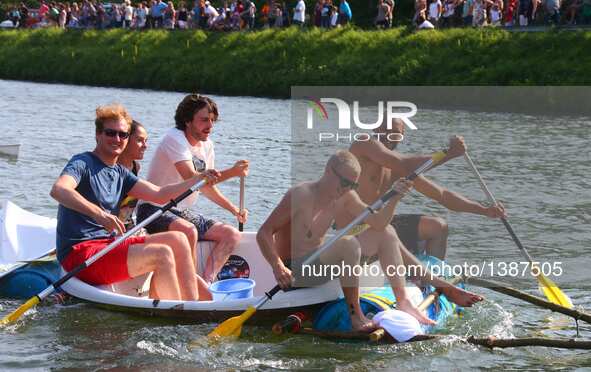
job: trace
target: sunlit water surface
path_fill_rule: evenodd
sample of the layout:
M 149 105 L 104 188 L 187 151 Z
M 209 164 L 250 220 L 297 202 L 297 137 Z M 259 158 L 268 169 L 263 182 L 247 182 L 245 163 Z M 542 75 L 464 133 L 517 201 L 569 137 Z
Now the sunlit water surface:
M 569 369 L 591 366 L 589 353 L 544 348 L 522 348 L 491 351 L 462 343 L 453 336 L 438 342 L 383 346 L 334 342 L 306 336 L 273 336 L 268 328 L 246 326 L 241 340 L 210 346 L 203 338 L 215 324 L 179 324 L 174 321 L 142 318 L 97 309 L 88 304 L 40 306 L 14 326 L 0 329 L 0 369 L 77 369 L 87 370 L 131 367 L 156 370 L 199 369 L 302 369 L 373 370 L 377 369 L 424 370 L 547 368 Z M 506 204 L 513 225 L 535 259 L 561 263 L 566 275 L 555 279 L 577 305 L 591 309 L 589 274 L 591 238 L 589 123 L 581 118 L 562 119 L 516 115 L 420 110 L 414 121 L 420 130 L 409 134 L 401 150 L 405 152 L 426 152 L 443 147 L 452 133 L 465 136 L 469 149 L 494 193 Z M 35 213 L 55 217 L 57 205 L 47 193 L 67 160 L 74 154 L 94 148 L 93 113 L 95 106 L 115 101 L 124 103 L 132 114 L 149 129 L 149 147 L 144 167 L 163 133 L 172 126 L 175 107 L 184 95 L 177 93 L 0 81 L 0 144 L 21 143 L 19 160 L 0 157 L 0 199 L 8 199 Z M 246 204 L 251 213 L 246 229 L 256 230 L 290 185 L 290 101 L 259 98 L 214 96 L 222 114 L 212 137 L 215 142 L 217 168 L 226 168 L 242 157 L 251 160 L 251 173 L 247 180 Z M 488 299 L 459 318 L 451 319 L 441 332 L 450 335 L 575 337 L 574 321 L 485 289 L 481 291 Z M 399 211 L 429 213 L 447 218 L 450 228 L 449 263 L 523 260 L 500 222 L 473 215 L 453 213 L 414 193 L 401 204 Z M 430 173 L 431 177 L 450 189 L 463 192 L 469 198 L 485 200 L 476 180 L 460 158 Z M 201 212 L 233 224 L 231 216 L 203 198 L 198 202 Z M 508 279 L 504 281 L 536 294 L 535 279 Z M 237 203 L 239 183 L 230 181 L 220 186 L 225 194 Z M 1 314 L 17 308 L 20 301 L 0 300 Z M 590 337 L 591 327 L 581 323 L 581 337 Z

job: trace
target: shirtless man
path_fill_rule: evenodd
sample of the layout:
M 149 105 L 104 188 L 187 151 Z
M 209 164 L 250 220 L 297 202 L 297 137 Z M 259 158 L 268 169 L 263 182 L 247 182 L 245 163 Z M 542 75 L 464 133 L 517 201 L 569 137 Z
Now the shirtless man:
M 263 254 L 272 267 L 277 282 L 284 290 L 291 286 L 294 277 L 300 277 L 301 264 L 322 245 L 325 234 L 335 219 L 338 203 L 354 209 L 357 217 L 368 206 L 359 199 L 355 191 L 360 171 L 358 160 L 349 151 L 338 151 L 327 163 L 324 174 L 318 181 L 299 184 L 289 190 L 261 227 L 257 235 L 257 240 Z M 346 236 L 337 241 L 333 246 L 319 256 L 318 265 L 343 264 L 352 267 L 360 263 L 361 253 L 360 241 L 353 236 Z M 371 331 L 376 326 L 362 313 L 359 302 L 359 278 L 354 276 L 342 276 L 340 281 L 350 314 L 353 330 Z M 393 230 L 389 223 L 395 207 L 400 198 L 410 189 L 411 183 L 401 179 L 396 186 L 399 194 L 390 200 L 382 210 L 366 218 L 365 222 L 377 232 L 386 228 Z M 404 278 L 399 278 L 395 290 L 400 302 L 400 309 L 409 313 L 423 323 L 434 323 L 417 310 L 407 298 Z M 310 278 L 317 284 L 326 278 Z M 384 239 L 376 233 L 370 239 Z M 397 259 L 398 264 L 402 263 L 402 259 Z
M 379 135 L 379 140 L 373 140 L 362 142 L 356 142 L 351 145 L 350 150 L 359 160 L 362 170 L 360 178 L 358 192 L 362 200 L 366 203 L 371 204 L 388 189 L 398 179 L 407 175 L 421 163 L 427 160 L 430 156 L 404 156 L 394 150 L 404 135 L 404 123 L 399 119 L 394 119 L 391 131 L 385 124 L 373 131 Z M 442 260 L 446 257 L 448 231 L 446 222 L 442 218 L 419 215 L 400 215 L 393 218 L 392 223 L 405 247 L 410 251 L 418 253 L 418 241 L 426 241 L 426 254 L 434 256 Z M 448 190 L 427 179 L 423 175 L 414 180 L 414 188 L 419 192 L 453 211 L 478 214 L 494 218 L 506 217 L 504 207 L 500 204 L 489 207 L 485 207 L 479 203 L 472 201 L 457 193 Z M 465 151 L 465 145 L 462 137 L 451 137 L 450 142 L 450 150 L 444 162 L 455 157 L 462 156 Z M 409 257 L 405 252 L 405 248 L 402 256 Z
M 396 308 L 410 314 L 422 323 L 431 324 L 435 323 L 423 314 L 411 303 L 406 294 L 405 277 L 396 275 L 398 267 L 405 264 L 417 267 L 422 265 L 420 261 L 405 249 L 394 229 L 390 224 L 397 203 L 391 202 L 378 213 L 374 215 L 372 224 L 370 218 L 366 219 L 366 223 L 358 226 L 359 227 L 355 233 L 355 239 L 360 243 L 362 256 L 367 259 L 378 258 L 383 269 L 387 276 L 396 297 Z M 482 297 L 476 294 L 462 290 L 433 275 L 426 268 L 417 272 L 422 282 L 430 284 L 444 294 L 453 302 L 461 306 L 471 306 L 475 303 L 481 301 Z M 358 192 L 349 192 L 337 200 L 335 204 L 335 228 L 342 229 L 361 213 L 368 205 L 360 199 Z M 394 183 L 395 187 L 406 178 L 400 178 Z M 388 191 L 384 188 L 376 200 Z M 409 181 L 404 181 L 406 188 L 410 186 Z M 388 267 L 395 268 L 396 272 L 387 269 Z

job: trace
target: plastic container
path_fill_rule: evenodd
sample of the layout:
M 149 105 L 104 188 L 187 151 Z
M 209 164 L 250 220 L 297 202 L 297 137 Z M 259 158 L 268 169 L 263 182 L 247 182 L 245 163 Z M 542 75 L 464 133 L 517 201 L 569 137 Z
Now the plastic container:
M 219 301 L 250 298 L 253 297 L 253 290 L 255 286 L 255 281 L 247 278 L 233 278 L 219 281 L 212 283 L 209 289 L 213 297 L 213 301 Z

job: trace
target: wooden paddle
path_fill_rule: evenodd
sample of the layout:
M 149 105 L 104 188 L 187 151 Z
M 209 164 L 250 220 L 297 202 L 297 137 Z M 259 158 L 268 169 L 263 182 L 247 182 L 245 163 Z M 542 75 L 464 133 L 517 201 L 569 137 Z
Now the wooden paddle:
M 506 218 L 500 218 L 515 243 L 524 256 L 530 263 L 532 266 L 532 275 L 535 275 L 538 281 L 540 290 L 550 302 L 568 308 L 573 308 L 572 302 L 568 296 L 560 290 L 556 284 L 550 279 L 543 275 L 539 266 L 535 265 L 532 258 L 517 236 Z M 464 155 L 466 161 L 474 174 L 478 179 L 482 189 L 491 203 L 496 204 L 497 202 L 494 196 L 488 188 L 478 170 L 467 152 Z M 534 274 L 534 267 L 536 267 L 537 275 Z
M 230 318 L 217 326 L 213 331 L 208 334 L 208 337 L 227 337 L 232 336 L 237 337 L 240 335 L 242 326 L 252 315 L 278 292 L 282 289 L 277 284 L 272 290 L 268 292 L 253 306 L 249 306 L 244 313 L 238 316 Z M 367 207 L 364 211 L 345 227 L 339 231 L 324 244 L 319 247 L 302 265 L 308 265 L 313 262 L 325 251 L 346 234 L 353 228 L 362 222 L 371 214 L 380 209 L 393 197 L 398 193 L 393 187 L 373 204 Z M 412 180 L 414 179 L 440 161 L 446 156 L 447 151 L 441 151 L 433 154 L 431 158 L 414 171 L 407 179 Z
M 5 317 L 0 321 L 0 325 L 5 325 L 13 322 L 20 318 L 25 312 L 36 305 L 52 293 L 67 281 L 111 251 L 125 240 L 134 234 L 138 231 L 158 218 L 164 213 L 176 205 L 181 201 L 202 187 L 207 183 L 207 178 L 200 181 L 173 200 L 168 203 L 159 210 L 115 240 L 104 249 L 99 252 L 50 285 L 44 290 L 30 299 L 14 311 Z
M 583 309 L 577 310 L 573 308 L 569 308 L 547 301 L 540 297 L 535 296 L 516 289 L 499 282 L 478 277 L 474 277 L 463 275 L 464 281 L 468 284 L 485 288 L 513 297 L 546 309 L 569 316 L 577 320 L 581 320 L 591 324 L 591 313 L 586 313 Z

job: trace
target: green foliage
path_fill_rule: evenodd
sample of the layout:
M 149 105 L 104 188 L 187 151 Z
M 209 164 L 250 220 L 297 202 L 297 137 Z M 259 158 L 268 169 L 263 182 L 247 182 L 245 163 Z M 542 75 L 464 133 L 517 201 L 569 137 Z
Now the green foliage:
M 213 33 L 198 31 L 168 31 L 160 30 L 137 32 L 123 30 L 95 31 L 64 31 L 56 29 L 0 32 L 0 78 L 106 86 L 129 87 L 181 91 L 199 91 L 224 94 L 288 97 L 292 85 L 586 85 L 591 83 L 588 71 L 590 65 L 591 33 L 584 31 L 525 33 L 513 33 L 496 29 L 460 29 L 416 32 L 403 28 L 381 31 L 363 31 L 347 27 L 327 31 L 312 29 L 304 31 L 294 28 L 253 32 Z

